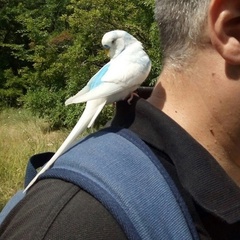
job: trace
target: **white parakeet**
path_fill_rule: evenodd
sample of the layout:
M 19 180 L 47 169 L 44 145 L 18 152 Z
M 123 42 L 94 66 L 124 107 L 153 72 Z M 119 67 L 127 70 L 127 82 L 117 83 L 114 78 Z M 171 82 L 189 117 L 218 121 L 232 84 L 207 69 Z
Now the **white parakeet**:
M 105 105 L 106 104 L 115 102 L 119 100 L 122 100 L 129 96 L 132 92 L 136 90 L 147 77 L 151 68 L 151 62 L 142 45 L 137 39 L 125 31 L 121 30 L 115 30 L 106 33 L 102 39 L 102 45 L 108 52 L 110 59 L 110 61 L 99 70 L 90 80 L 84 88 L 75 95 L 66 100 L 65 104 L 67 105 L 75 103 L 79 103 L 86 102 L 86 106 L 84 111 L 76 125 L 63 143 L 53 156 L 25 189 L 24 192 L 31 187 L 38 177 L 38 176 L 44 172 L 55 162 L 58 157 L 66 151 L 77 137 L 79 135 L 88 127 L 92 126 L 95 120 Z

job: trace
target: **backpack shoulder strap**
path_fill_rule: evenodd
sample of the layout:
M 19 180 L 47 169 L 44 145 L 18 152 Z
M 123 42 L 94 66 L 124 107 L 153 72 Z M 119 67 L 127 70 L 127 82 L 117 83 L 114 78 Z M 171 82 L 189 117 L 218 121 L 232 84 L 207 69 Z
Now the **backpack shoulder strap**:
M 117 130 L 110 128 L 93 134 L 77 143 L 77 147 L 73 147 L 63 154 L 56 162 L 53 167 L 44 173 L 40 178 L 59 178 L 74 183 L 92 195 L 102 203 L 115 218 L 121 226 L 129 239 L 189 239 L 198 239 L 198 235 L 194 226 L 190 215 L 184 201 L 172 180 L 160 162 L 145 143 L 137 136 L 129 130 L 125 129 Z

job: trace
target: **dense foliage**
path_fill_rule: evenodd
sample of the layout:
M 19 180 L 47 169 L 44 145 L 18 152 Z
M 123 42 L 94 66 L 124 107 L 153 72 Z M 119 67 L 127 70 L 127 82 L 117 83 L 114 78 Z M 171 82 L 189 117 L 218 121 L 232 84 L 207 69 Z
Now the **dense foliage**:
M 64 107 L 64 101 L 83 87 L 90 78 L 94 74 L 108 61 L 101 46 L 101 38 L 105 32 L 115 29 L 122 29 L 128 31 L 142 42 L 153 63 L 152 71 L 145 85 L 152 84 L 160 72 L 160 54 L 158 34 L 153 15 L 153 0 L 87 0 L 34 0 L 27 0 L 23 1 L 17 0 L 0 0 L 0 107 L 4 106 L 19 107 L 23 106 L 29 108 L 33 113 L 49 119 L 54 127 L 70 126 L 76 123 L 76 115 L 80 116 L 85 104 L 79 104 L 74 106 Z M 106 108 L 99 122 L 104 121 L 111 113 L 111 108 Z

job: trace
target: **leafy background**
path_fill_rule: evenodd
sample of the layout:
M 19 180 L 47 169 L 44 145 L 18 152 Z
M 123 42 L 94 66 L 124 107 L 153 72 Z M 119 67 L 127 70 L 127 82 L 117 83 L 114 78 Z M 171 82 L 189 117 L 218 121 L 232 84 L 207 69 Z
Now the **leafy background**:
M 26 0 L 22 1 L 16 0 L 0 0 L 0 110 L 7 107 L 20 108 L 25 108 L 29 110 L 35 115 L 45 119 L 49 122 L 52 129 L 58 129 L 62 127 L 70 127 L 74 125 L 84 108 L 84 103 L 67 107 L 63 107 L 65 100 L 72 95 L 76 94 L 97 71 L 108 61 L 101 46 L 101 38 L 105 32 L 116 29 L 126 30 L 142 42 L 153 63 L 152 71 L 145 85 L 153 85 L 161 69 L 161 55 L 158 30 L 154 21 L 154 0 L 80 0 Z M 101 125 L 111 117 L 113 109 L 109 107 L 103 111 L 96 124 Z

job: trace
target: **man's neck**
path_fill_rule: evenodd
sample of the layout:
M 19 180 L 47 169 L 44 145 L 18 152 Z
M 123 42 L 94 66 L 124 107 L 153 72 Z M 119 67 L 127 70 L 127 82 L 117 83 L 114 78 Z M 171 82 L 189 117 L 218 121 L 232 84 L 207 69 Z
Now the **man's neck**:
M 168 71 L 163 71 L 158 82 L 155 87 L 151 96 L 148 100 L 149 102 L 164 112 L 174 120 L 181 126 L 205 148 L 209 151 L 231 178 L 240 186 L 240 132 L 240 128 L 233 129 L 238 125 L 231 124 L 236 120 L 232 119 L 226 119 L 224 112 L 226 108 L 221 108 L 219 102 L 221 98 L 216 94 L 214 94 L 214 90 L 209 91 L 208 89 L 213 89 L 217 86 L 215 76 L 213 72 L 211 73 L 206 70 L 200 77 L 196 73 L 199 69 L 190 73 L 191 72 L 186 73 L 176 72 L 174 75 Z M 234 114 L 231 118 L 235 118 Z

